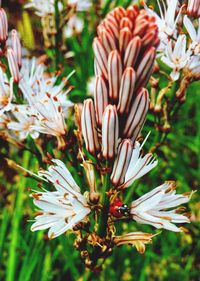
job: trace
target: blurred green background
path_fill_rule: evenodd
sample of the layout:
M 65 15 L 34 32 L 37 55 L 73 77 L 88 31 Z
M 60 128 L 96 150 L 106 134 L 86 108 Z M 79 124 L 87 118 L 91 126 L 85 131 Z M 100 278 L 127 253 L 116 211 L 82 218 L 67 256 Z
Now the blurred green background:
M 38 160 L 27 151 L 21 152 L 16 148 L 0 139 L 0 281 L 40 281 L 87 280 L 87 273 L 79 257 L 79 253 L 73 247 L 73 234 L 63 235 L 49 242 L 42 231 L 34 233 L 30 231 L 31 222 L 28 221 L 33 218 L 34 207 L 30 198 L 30 188 L 36 187 L 37 183 L 17 172 L 7 165 L 5 158 L 12 159 L 24 167 L 37 173 L 38 167 Z M 148 245 L 144 255 L 138 254 L 135 249 L 130 246 L 124 246 L 115 249 L 112 256 L 107 259 L 103 272 L 98 275 L 95 280 L 154 281 L 200 281 L 200 241 L 199 237 L 200 225 L 200 195 L 197 191 L 189 204 L 188 209 L 192 211 L 191 224 L 187 226 L 188 232 L 179 234 L 163 230 L 161 234 L 154 237 L 152 245 Z M 176 180 L 178 185 L 177 192 L 180 193 L 190 191 L 199 188 L 200 176 L 199 166 L 200 162 L 200 111 L 199 100 L 200 96 L 199 83 L 193 83 L 188 89 L 186 101 L 177 112 L 171 121 L 172 129 L 164 143 L 156 152 L 159 162 L 158 166 L 149 174 L 134 184 L 133 194 L 129 194 L 130 198 L 135 198 L 157 186 L 166 180 Z M 62 71 L 63 76 L 75 69 L 76 73 L 70 81 L 74 88 L 70 95 L 70 99 L 75 102 L 80 102 L 87 97 L 87 81 L 93 74 L 93 64 L 92 41 L 95 34 L 95 27 L 100 19 L 96 14 L 97 1 L 93 1 L 94 6 L 90 13 L 80 13 L 85 22 L 85 26 L 82 34 L 66 40 L 67 49 L 74 52 L 73 58 L 63 60 Z M 51 66 L 54 50 L 43 48 L 43 42 L 40 21 L 32 12 L 23 10 L 23 0 L 4 1 L 2 5 L 8 13 L 9 25 L 10 29 L 15 27 L 21 32 L 22 42 L 32 55 L 40 56 L 45 53 L 50 57 L 49 61 Z M 150 112 L 143 131 L 144 135 L 151 130 L 151 134 L 145 148 L 147 149 L 153 146 L 158 137 L 158 133 L 152 125 L 152 116 Z M 120 227 L 124 232 L 133 231 L 143 231 L 153 233 L 154 229 L 143 225 L 137 225 L 133 222 Z M 106 1 L 101 17 L 114 6 L 121 5 L 126 6 L 132 1 Z M 62 152 L 61 158 L 66 159 Z

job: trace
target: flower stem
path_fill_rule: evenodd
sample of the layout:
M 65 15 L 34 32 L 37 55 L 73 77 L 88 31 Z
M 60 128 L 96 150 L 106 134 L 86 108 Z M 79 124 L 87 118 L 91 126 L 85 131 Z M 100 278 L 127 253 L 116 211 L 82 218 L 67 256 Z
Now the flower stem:
M 97 235 L 101 237 L 102 238 L 106 238 L 107 224 L 109 212 L 109 198 L 106 192 L 109 190 L 110 184 L 110 175 L 107 171 L 103 178 L 103 186 L 101 192 L 102 195 L 101 199 L 102 209 L 100 214 L 97 232 Z M 99 247 L 97 248 L 95 248 L 91 255 L 91 260 L 94 268 L 96 266 L 99 258 L 101 258 L 101 250 L 103 250 Z M 108 161 L 106 164 L 106 170 L 108 167 Z
M 56 26 L 55 43 L 55 58 L 56 70 L 60 69 L 59 68 L 60 60 L 61 59 L 60 52 L 60 47 L 62 43 L 62 30 L 60 28 L 60 16 L 58 4 L 58 0 L 55 0 L 55 22 Z
M 106 233 L 107 224 L 109 209 L 109 198 L 106 193 L 109 188 L 110 182 L 110 174 L 108 173 L 107 172 L 104 176 L 103 180 L 102 197 L 101 203 L 103 207 L 100 215 L 98 229 L 97 234 L 101 237 L 105 237 Z

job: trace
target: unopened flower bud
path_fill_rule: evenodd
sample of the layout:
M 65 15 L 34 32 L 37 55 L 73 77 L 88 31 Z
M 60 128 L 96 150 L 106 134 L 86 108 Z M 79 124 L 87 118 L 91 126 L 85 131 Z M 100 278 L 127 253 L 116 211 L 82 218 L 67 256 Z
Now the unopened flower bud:
M 94 169 L 93 165 L 89 162 L 83 161 L 83 165 L 86 175 L 88 183 L 90 189 L 89 198 L 91 202 L 96 204 L 98 201 L 100 196 L 99 195 L 96 191 L 96 181 Z
M 20 68 L 22 63 L 21 58 L 21 45 L 18 33 L 16 30 L 12 30 L 11 33 L 11 40 L 12 48 L 15 54 L 16 58 L 19 68 Z
M 108 61 L 108 73 L 109 91 L 109 96 L 112 101 L 117 101 L 119 96 L 119 91 L 122 73 L 122 64 L 120 55 L 118 51 L 116 49 L 109 54 Z
M 139 89 L 142 87 L 145 87 L 151 75 L 153 70 L 154 62 L 156 54 L 156 52 L 155 47 L 152 47 L 147 50 L 142 59 L 136 72 L 137 81 L 136 88 Z
M 188 15 L 193 17 L 198 18 L 200 17 L 200 0 L 188 0 L 187 13 Z
M 135 86 L 136 78 L 135 72 L 133 68 L 131 67 L 127 67 L 124 72 L 122 76 L 120 87 L 119 97 L 119 101 L 117 109 L 120 114 L 127 113 L 129 110 L 130 105 L 133 95 Z
M 108 90 L 105 79 L 101 76 L 97 76 L 95 82 L 94 100 L 95 104 L 96 114 L 97 123 L 100 127 L 102 124 L 102 119 L 103 113 L 105 109 L 108 104 Z
M 83 107 L 81 121 L 82 127 L 82 131 L 86 146 L 87 150 L 93 155 L 95 155 L 99 152 L 100 148 L 100 147 L 98 139 L 97 126 L 95 115 L 95 111 L 94 106 L 92 99 L 88 99 L 84 101 L 84 105 Z
M 130 162 L 131 157 L 133 148 L 133 144 L 131 140 L 129 139 L 124 139 L 119 146 L 116 159 L 115 160 L 112 173 L 111 176 L 111 182 L 112 182 L 114 186 L 119 186 L 117 185 L 123 184 L 125 176 L 128 166 Z
M 124 66 L 126 67 L 131 66 L 129 67 L 134 67 L 136 61 L 138 57 L 139 53 L 141 49 L 141 42 L 142 42 L 139 36 L 136 36 L 130 41 L 125 51 L 124 60 Z
M 120 30 L 119 43 L 119 47 L 121 52 L 125 52 L 126 49 L 128 45 L 132 38 L 132 34 L 129 28 L 128 27 L 124 27 L 124 28 Z
M 93 48 L 96 60 L 98 67 L 101 71 L 101 73 L 106 79 L 107 77 L 107 55 L 106 51 L 99 38 L 95 38 L 93 44 Z M 99 74 L 100 76 L 100 73 Z
M 104 30 L 103 28 L 101 32 L 100 30 L 100 35 L 102 42 L 103 46 L 104 46 L 107 53 L 108 54 L 114 49 L 116 49 L 116 43 L 114 38 L 110 32 L 105 27 Z
M 11 73 L 12 78 L 13 76 L 13 81 L 16 83 L 18 83 L 20 79 L 20 75 L 19 68 L 16 55 L 14 51 L 12 50 L 14 49 L 8 48 L 7 52 L 7 56 L 9 68 Z
M 123 132 L 123 136 L 126 138 L 130 138 L 134 141 L 137 137 L 141 130 L 145 121 L 147 112 L 149 107 L 149 96 L 148 91 L 144 88 L 142 88 L 138 93 L 136 97 L 133 102 L 130 112 L 127 118 Z
M 103 115 L 102 122 L 102 154 L 105 159 L 111 159 L 116 155 L 117 151 L 118 140 L 119 132 L 118 116 L 117 113 L 116 106 L 108 105 L 105 110 Z
M 3 8 L 0 8 L 0 43 L 5 44 L 6 41 L 8 36 L 8 25 L 7 16 Z

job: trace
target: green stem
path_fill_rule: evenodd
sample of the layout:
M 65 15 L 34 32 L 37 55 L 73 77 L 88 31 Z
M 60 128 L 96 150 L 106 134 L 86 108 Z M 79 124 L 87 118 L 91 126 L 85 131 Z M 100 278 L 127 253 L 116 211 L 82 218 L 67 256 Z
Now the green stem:
M 107 194 L 105 193 L 109 190 L 110 186 L 110 175 L 107 171 L 103 178 L 103 185 L 101 193 L 102 195 L 101 200 L 102 208 L 99 219 L 98 226 L 97 235 L 103 238 L 106 237 L 107 224 L 109 211 L 109 198 Z M 99 247 L 95 249 L 91 255 L 91 259 L 93 263 L 93 267 L 94 266 L 96 265 L 98 260 L 101 256 L 101 248 Z M 106 168 L 108 168 L 108 163 L 106 163 Z M 90 273 L 89 276 L 91 275 Z
M 19 237 L 20 231 L 19 233 L 21 219 L 23 214 L 23 198 L 24 190 L 26 186 L 26 179 L 24 176 L 21 180 L 17 182 L 17 190 L 16 201 L 15 203 L 13 216 L 12 223 L 12 228 L 10 236 L 11 240 L 10 244 L 8 262 L 7 264 L 6 281 L 12 281 L 16 280 L 15 272 L 18 258 L 17 259 L 18 254 L 17 250 Z M 28 165 L 30 157 L 30 153 L 26 151 L 25 151 L 23 155 L 22 163 L 25 168 L 28 168 Z
M 58 7 L 59 5 L 58 0 L 55 0 L 55 6 L 54 4 L 55 10 L 55 21 L 56 27 L 55 44 L 55 61 L 56 65 L 55 66 L 57 71 L 59 69 L 60 59 L 61 61 L 60 54 L 60 47 L 62 43 L 62 31 L 60 27 L 60 18 L 59 7 Z
M 105 237 L 106 233 L 107 224 L 109 209 L 109 198 L 106 193 L 109 188 L 110 184 L 110 174 L 108 173 L 106 173 L 103 180 L 102 197 L 101 203 L 102 205 L 102 210 L 100 215 L 98 229 L 97 234 L 101 237 Z

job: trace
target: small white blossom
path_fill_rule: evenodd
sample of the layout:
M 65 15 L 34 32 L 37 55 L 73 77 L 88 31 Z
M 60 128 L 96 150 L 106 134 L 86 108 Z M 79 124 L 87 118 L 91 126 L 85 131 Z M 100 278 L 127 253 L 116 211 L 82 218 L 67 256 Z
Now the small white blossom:
M 48 235 L 50 239 L 54 238 L 62 234 L 76 226 L 78 223 L 82 222 L 91 211 L 90 207 L 87 203 L 86 198 L 80 193 L 80 189 L 74 180 L 72 176 L 64 164 L 61 160 L 52 159 L 53 164 L 49 167 L 48 171 L 42 171 L 38 174 L 43 177 L 53 184 L 56 190 L 52 192 L 46 190 L 43 192 L 35 193 L 32 195 L 34 199 L 34 203 L 37 207 L 41 209 L 41 212 L 36 216 L 35 221 L 31 228 L 32 231 L 41 230 L 49 228 Z
M 10 84 L 9 82 L 6 75 L 2 70 L 0 67 L 0 115 L 1 115 L 6 111 L 10 110 L 12 97 L 13 97 L 13 91 L 12 89 L 13 85 L 12 78 Z
M 35 84 L 32 89 L 30 84 L 27 81 L 21 80 L 19 86 L 24 96 L 28 101 L 30 106 L 34 108 L 37 114 L 38 121 L 38 125 L 34 125 L 34 129 L 42 133 L 53 135 L 57 137 L 64 135 L 66 131 L 66 126 L 62 109 L 61 105 L 57 97 L 52 94 L 53 90 L 52 87 L 48 86 L 45 79 L 37 80 L 37 88 Z
M 43 17 L 54 14 L 55 10 L 54 3 L 56 2 L 53 0 L 29 0 L 29 3 L 28 3 L 23 7 L 27 8 L 31 8 L 35 9 L 35 14 L 40 17 Z M 59 0 L 58 4 L 59 6 L 59 10 L 62 10 L 63 8 L 63 6 L 61 2 Z
M 177 23 L 180 17 L 180 10 L 177 16 L 176 15 L 176 11 L 178 3 L 178 0 L 173 0 L 167 1 L 167 4 L 164 3 L 164 1 L 157 0 L 160 12 L 160 16 L 155 12 L 147 7 L 145 3 L 145 9 L 146 9 L 150 15 L 154 16 L 156 18 L 156 22 L 158 26 L 159 30 L 160 45 L 157 50 L 162 52 L 165 48 L 166 44 L 167 44 L 170 37 L 176 37 L 177 33 Z
M 185 27 L 187 30 L 192 41 L 189 47 L 189 51 L 190 50 L 192 54 L 199 55 L 200 55 L 200 17 L 198 20 L 198 26 L 197 31 L 195 28 L 191 20 L 185 14 L 184 19 L 184 23 Z
M 69 0 L 67 1 L 68 5 L 72 5 L 75 6 L 76 10 L 79 11 L 88 11 L 90 9 L 91 5 L 92 5 L 90 0 Z
M 176 42 L 175 42 L 171 39 L 168 44 L 165 52 L 164 56 L 162 56 L 161 60 L 167 65 L 171 68 L 173 69 L 173 70 L 170 75 L 173 80 L 174 81 L 178 80 L 180 75 L 180 70 L 184 68 L 187 64 L 190 58 L 189 54 L 186 48 L 186 36 L 184 35 L 179 35 L 179 36 Z
M 131 206 L 131 210 L 130 212 L 134 220 L 140 223 L 149 224 L 157 228 L 164 228 L 172 231 L 179 232 L 182 230 L 179 228 L 173 223 L 189 223 L 189 218 L 184 214 L 180 214 L 179 209 L 171 209 L 188 202 L 191 194 L 182 194 L 178 195 L 175 190 L 176 186 L 171 182 L 167 182 L 162 185 L 158 187 L 147 193 L 138 199 L 132 202 Z
M 30 106 L 26 105 L 12 105 L 11 110 L 12 116 L 13 114 L 14 119 L 10 120 L 7 124 L 8 129 L 12 130 L 17 135 L 18 135 L 20 140 L 22 140 L 26 139 L 29 134 L 30 134 L 33 139 L 35 139 L 39 137 L 39 133 L 34 129 L 34 127 L 37 123 L 37 119 L 34 110 Z
M 133 149 L 129 164 L 125 174 L 124 184 L 122 184 L 122 186 L 123 188 L 128 187 L 133 184 L 134 181 L 140 178 L 146 174 L 156 166 L 158 162 L 153 156 L 151 153 L 149 153 L 142 157 L 140 154 L 141 154 L 141 150 L 147 138 L 146 138 L 142 145 L 140 145 L 140 143 L 136 141 Z
M 84 25 L 84 21 L 79 17 L 75 15 L 73 15 L 69 20 L 66 25 L 63 31 L 64 35 L 64 37 L 68 38 L 74 36 L 72 35 L 80 34 L 82 32 Z

